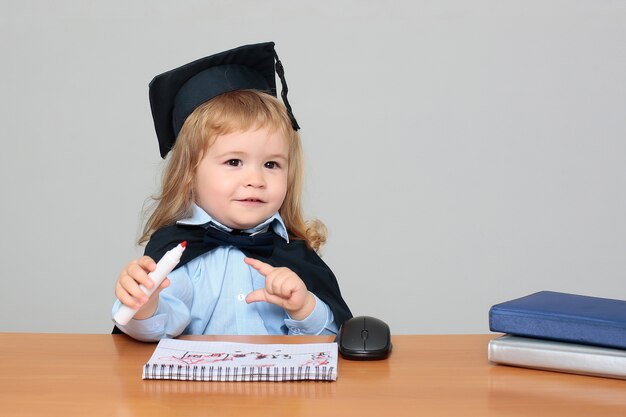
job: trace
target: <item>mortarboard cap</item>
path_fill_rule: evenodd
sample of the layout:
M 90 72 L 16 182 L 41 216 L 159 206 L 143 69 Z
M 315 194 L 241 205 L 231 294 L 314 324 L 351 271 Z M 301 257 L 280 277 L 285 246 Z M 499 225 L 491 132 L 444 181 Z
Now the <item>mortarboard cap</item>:
M 250 89 L 265 92 L 277 97 L 276 89 L 275 72 L 279 75 L 282 84 L 281 94 L 293 126 L 294 130 L 300 129 L 292 113 L 287 97 L 287 88 L 282 65 L 275 51 L 273 42 L 263 43 L 243 46 L 203 58 L 157 76 L 149 83 L 149 98 L 161 156 L 164 158 L 173 146 L 177 136 L 188 116 L 200 105 L 221 94 L 237 90 Z

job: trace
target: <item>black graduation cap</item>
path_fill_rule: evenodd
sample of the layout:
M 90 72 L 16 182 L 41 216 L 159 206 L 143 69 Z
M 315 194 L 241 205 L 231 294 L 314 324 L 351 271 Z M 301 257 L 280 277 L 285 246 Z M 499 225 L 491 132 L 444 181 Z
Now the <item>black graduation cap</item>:
M 161 155 L 164 158 L 173 146 L 186 118 L 201 104 L 221 94 L 231 91 L 249 89 L 265 92 L 276 97 L 275 72 L 279 75 L 282 87 L 281 95 L 289 114 L 294 130 L 298 130 L 299 126 L 292 113 L 287 97 L 288 90 L 284 76 L 284 70 L 274 48 L 274 41 L 243 46 L 203 58 L 157 76 L 149 83 L 149 98 Z

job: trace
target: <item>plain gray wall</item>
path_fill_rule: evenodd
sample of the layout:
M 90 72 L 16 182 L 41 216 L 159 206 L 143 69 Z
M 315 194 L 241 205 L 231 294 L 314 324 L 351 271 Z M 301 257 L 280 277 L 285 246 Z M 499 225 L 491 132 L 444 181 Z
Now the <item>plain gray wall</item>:
M 604 0 L 572 1 L 319 1 L 312 2 L 274 1 L 5 1 L 0 1 L 0 88 L 1 260 L 0 331 L 109 333 L 114 282 L 121 267 L 142 252 L 134 243 L 140 230 L 142 204 L 157 188 L 162 167 L 147 100 L 148 82 L 157 74 L 206 55 L 244 44 L 273 40 L 285 66 L 292 106 L 301 125 L 308 166 L 305 200 L 307 215 L 324 220 L 332 233 L 323 257 L 339 278 L 343 293 L 354 313 L 378 316 L 388 322 L 395 333 L 487 333 L 490 305 L 544 289 L 626 299 L 626 2 Z

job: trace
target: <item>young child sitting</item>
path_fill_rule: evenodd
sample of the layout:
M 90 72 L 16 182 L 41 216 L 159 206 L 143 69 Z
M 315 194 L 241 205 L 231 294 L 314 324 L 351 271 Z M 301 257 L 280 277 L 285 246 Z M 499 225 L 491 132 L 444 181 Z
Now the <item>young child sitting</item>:
M 162 158 L 169 154 L 155 208 L 148 220 L 139 243 L 148 242 L 144 256 L 127 264 L 119 275 L 115 286 L 116 302 L 113 307 L 113 316 L 122 304 L 139 309 L 127 325 L 116 324 L 121 331 L 139 340 L 152 341 L 184 334 L 335 334 L 342 323 L 352 316 L 342 297 L 335 277 L 316 252 L 326 240 L 326 230 L 320 221 L 304 221 L 300 203 L 303 178 L 303 158 L 298 126 L 286 97 L 287 89 L 281 64 L 271 42 L 245 46 L 210 56 L 157 76 L 150 84 L 150 100 Z M 163 254 L 182 241 L 187 241 L 187 247 L 178 266 L 151 296 L 147 297 L 139 286 L 151 288 L 153 284 L 148 275 Z M 276 97 L 275 70 L 281 79 L 284 105 Z

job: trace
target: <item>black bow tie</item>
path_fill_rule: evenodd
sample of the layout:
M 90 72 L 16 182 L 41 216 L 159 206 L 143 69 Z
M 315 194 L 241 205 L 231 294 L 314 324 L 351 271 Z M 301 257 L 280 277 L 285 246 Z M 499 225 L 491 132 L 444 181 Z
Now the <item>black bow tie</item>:
M 261 256 L 268 257 L 272 254 L 274 247 L 274 233 L 268 231 L 252 235 L 236 232 L 230 233 L 208 225 L 205 231 L 204 238 L 205 245 L 212 249 L 221 246 L 233 246 L 241 250 L 257 254 Z

